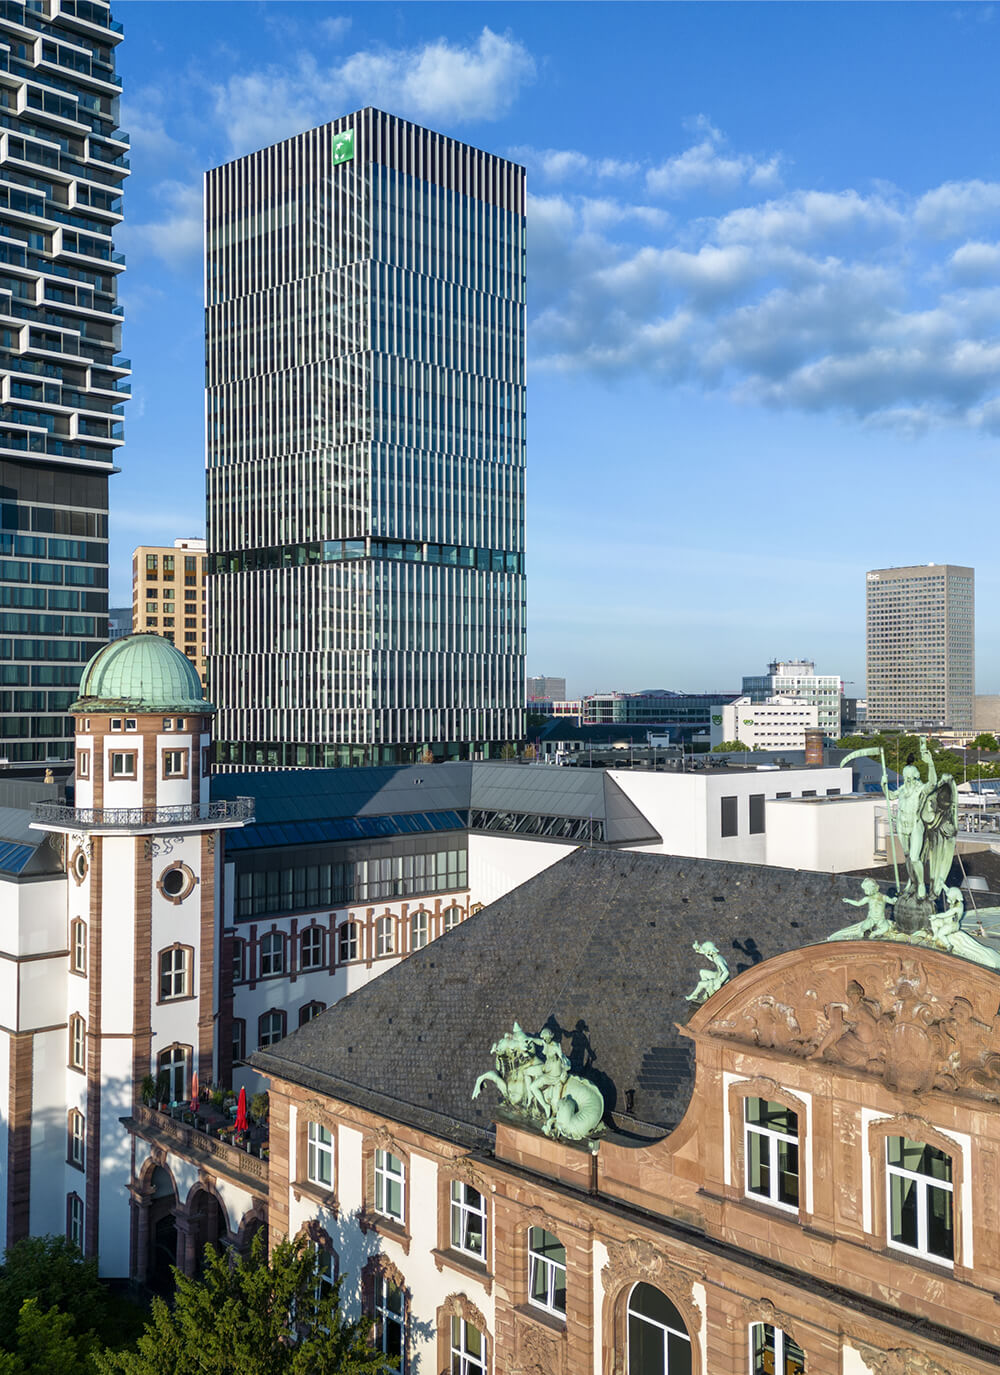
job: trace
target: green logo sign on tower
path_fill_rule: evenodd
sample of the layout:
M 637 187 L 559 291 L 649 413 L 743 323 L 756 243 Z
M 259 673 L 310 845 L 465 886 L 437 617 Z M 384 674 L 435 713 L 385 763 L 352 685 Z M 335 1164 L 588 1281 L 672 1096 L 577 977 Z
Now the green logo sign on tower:
M 349 129 L 335 135 L 333 142 L 333 154 L 332 161 L 335 166 L 354 158 L 354 129 Z

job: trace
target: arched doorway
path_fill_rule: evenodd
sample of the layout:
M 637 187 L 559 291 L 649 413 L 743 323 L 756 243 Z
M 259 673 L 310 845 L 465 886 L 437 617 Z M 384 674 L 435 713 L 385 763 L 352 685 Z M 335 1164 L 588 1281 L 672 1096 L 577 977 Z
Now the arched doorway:
M 177 1204 L 177 1198 L 172 1178 L 165 1168 L 157 1165 L 150 1176 L 150 1202 L 146 1280 L 148 1287 L 158 1294 L 169 1295 L 174 1289 L 171 1269 L 177 1261 L 177 1234 L 174 1215 Z
M 228 1222 L 225 1212 L 216 1196 L 204 1189 L 198 1189 L 189 1201 L 188 1209 L 190 1256 L 190 1272 L 198 1276 L 203 1268 L 205 1246 L 210 1245 L 219 1253 L 229 1233 Z
M 628 1331 L 628 1375 L 692 1375 L 691 1343 L 684 1320 L 677 1308 L 667 1296 L 650 1284 L 642 1282 L 635 1285 L 629 1297 L 627 1313 Z

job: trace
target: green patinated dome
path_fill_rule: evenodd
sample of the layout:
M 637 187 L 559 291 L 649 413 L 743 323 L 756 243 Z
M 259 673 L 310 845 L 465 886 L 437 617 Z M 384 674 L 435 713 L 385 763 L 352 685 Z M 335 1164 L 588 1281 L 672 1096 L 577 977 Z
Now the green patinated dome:
M 188 658 L 163 637 L 155 633 L 146 632 L 128 635 L 105 646 L 94 655 L 84 668 L 79 689 L 79 698 L 68 708 L 72 712 L 128 710 L 140 713 L 182 712 L 203 714 L 215 710 L 206 700 L 197 671 Z

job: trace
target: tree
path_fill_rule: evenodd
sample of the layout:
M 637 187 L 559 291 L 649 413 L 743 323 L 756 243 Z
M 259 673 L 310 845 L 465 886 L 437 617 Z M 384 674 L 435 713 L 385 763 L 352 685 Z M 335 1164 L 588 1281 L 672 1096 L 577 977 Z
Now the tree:
M 738 752 L 750 749 L 745 743 L 739 740 L 730 740 L 728 741 L 723 741 L 712 747 L 712 752 Z
M 19 1330 L 26 1299 L 36 1299 L 39 1318 L 45 1318 L 52 1309 L 67 1315 L 73 1335 L 80 1336 L 96 1331 L 108 1338 L 108 1295 L 98 1278 L 97 1260 L 85 1260 L 76 1246 L 61 1236 L 28 1237 L 15 1243 L 6 1251 L 0 1274 L 0 1349 L 18 1351 Z M 27 1321 L 33 1324 L 35 1315 L 29 1313 Z
M 80 1337 L 73 1334 L 74 1318 L 68 1313 L 60 1313 L 56 1306 L 46 1312 L 42 1310 L 37 1299 L 29 1298 L 22 1304 L 15 1329 L 4 1333 L 5 1338 L 12 1343 L 12 1351 L 0 1351 L 0 1375 L 91 1375 L 95 1368 L 89 1354 L 94 1341 L 92 1334 Z
M 990 732 L 980 732 L 970 744 L 970 748 L 978 750 L 984 750 L 988 752 L 1000 752 L 1000 742 L 998 742 L 996 735 Z
M 518 752 L 517 744 L 512 743 L 507 743 L 502 747 L 501 754 L 501 759 L 506 760 L 512 760 L 517 758 Z
M 315 1247 L 305 1237 L 280 1242 L 268 1260 L 263 1232 L 255 1234 L 249 1256 L 235 1259 L 205 1247 L 203 1277 L 193 1280 L 175 1271 L 176 1289 L 172 1306 L 155 1297 L 150 1318 L 133 1351 L 106 1351 L 94 1357 L 97 1375 L 252 1375 L 386 1375 L 396 1367 L 370 1344 L 370 1320 L 347 1321 L 340 1310 L 341 1279 L 329 1287 L 317 1280 Z

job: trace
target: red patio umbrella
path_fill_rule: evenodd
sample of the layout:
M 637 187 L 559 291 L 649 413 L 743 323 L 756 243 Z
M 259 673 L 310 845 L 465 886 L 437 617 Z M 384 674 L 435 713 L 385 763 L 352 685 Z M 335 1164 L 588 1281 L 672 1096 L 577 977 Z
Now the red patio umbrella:
M 242 1132 L 248 1130 L 246 1090 L 245 1087 L 241 1087 L 238 1098 L 235 1126 L 236 1130 Z
M 198 1074 L 196 1070 L 192 1077 L 192 1083 L 191 1092 L 192 1096 L 191 1103 L 191 1112 L 197 1112 L 199 1107 L 199 1091 Z

